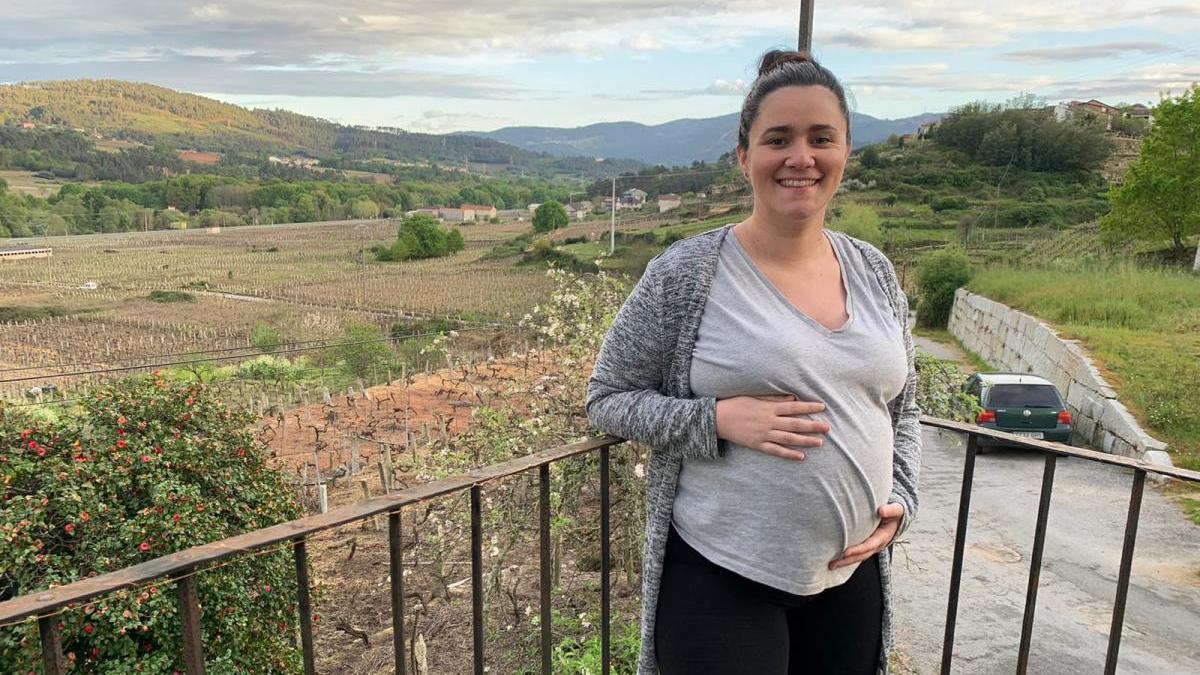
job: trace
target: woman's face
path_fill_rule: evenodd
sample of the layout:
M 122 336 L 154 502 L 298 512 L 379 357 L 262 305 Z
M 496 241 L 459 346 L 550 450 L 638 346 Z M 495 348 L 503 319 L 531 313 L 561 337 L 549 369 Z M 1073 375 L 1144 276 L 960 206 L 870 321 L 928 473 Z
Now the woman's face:
M 788 86 L 777 90 L 764 97 L 748 135 L 748 150 L 738 149 L 739 160 L 753 187 L 756 213 L 776 221 L 805 221 L 815 218 L 823 219 L 825 210 L 840 184 L 850 149 L 847 137 L 847 123 L 834 93 L 824 86 Z

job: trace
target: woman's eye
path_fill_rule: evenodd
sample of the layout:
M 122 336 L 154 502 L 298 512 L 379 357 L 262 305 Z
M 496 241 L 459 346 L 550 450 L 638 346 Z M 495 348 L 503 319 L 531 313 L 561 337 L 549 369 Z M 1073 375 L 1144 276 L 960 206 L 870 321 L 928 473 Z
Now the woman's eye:
M 818 145 L 829 144 L 833 142 L 833 138 L 824 136 L 822 137 L 818 137 L 814 139 L 814 143 Z
M 782 146 L 786 144 L 786 139 L 782 138 L 775 138 L 767 141 L 768 145 L 778 146 Z

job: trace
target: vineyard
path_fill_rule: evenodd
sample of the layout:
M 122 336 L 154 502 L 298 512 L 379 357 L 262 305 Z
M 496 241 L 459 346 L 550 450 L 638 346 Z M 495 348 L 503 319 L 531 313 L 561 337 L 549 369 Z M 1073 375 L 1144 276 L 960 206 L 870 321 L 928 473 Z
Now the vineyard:
M 203 351 L 225 363 L 253 356 L 252 334 L 256 326 L 265 324 L 279 334 L 284 347 L 337 341 L 349 325 L 376 325 L 384 336 L 394 325 L 434 318 L 451 327 L 512 323 L 546 296 L 550 285 L 542 270 L 516 267 L 511 262 L 480 259 L 496 242 L 515 236 L 520 224 L 463 226 L 467 248 L 453 257 L 400 263 L 376 263 L 367 248 L 395 238 L 395 225 L 388 221 L 356 221 L 305 225 L 81 236 L 48 240 L 55 251 L 51 259 L 6 261 L 0 280 L 0 370 L 0 398 L 15 399 L 34 386 L 49 385 L 61 388 L 80 379 L 49 376 L 80 371 L 199 359 Z

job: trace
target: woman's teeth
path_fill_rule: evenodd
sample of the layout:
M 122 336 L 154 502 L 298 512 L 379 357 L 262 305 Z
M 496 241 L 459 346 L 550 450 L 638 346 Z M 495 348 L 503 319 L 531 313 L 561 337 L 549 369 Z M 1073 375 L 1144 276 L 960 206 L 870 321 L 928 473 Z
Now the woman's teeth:
M 820 179 L 782 179 L 778 181 L 781 186 L 786 187 L 793 187 L 797 188 L 804 187 L 809 187 L 815 185 Z

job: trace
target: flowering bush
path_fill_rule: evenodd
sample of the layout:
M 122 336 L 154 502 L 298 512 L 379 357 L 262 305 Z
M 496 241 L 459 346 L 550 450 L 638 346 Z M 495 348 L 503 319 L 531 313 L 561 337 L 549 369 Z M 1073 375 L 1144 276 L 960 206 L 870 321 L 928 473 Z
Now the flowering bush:
M 532 327 L 542 339 L 557 347 L 566 347 L 575 358 L 593 358 L 598 352 L 604 336 L 629 292 L 629 288 L 620 280 L 603 272 L 592 274 L 572 274 L 564 270 L 551 268 L 546 274 L 556 283 L 549 304 L 537 306 L 521 320 L 522 327 Z
M 0 411 L 0 601 L 130 566 L 185 548 L 296 518 L 302 513 L 282 475 L 264 466 L 264 450 L 253 441 L 250 413 L 231 411 L 212 391 L 202 386 L 170 383 L 157 375 L 118 382 L 90 391 L 77 406 L 52 417 L 35 417 L 13 408 Z M 206 658 L 211 673 L 292 672 L 299 670 L 298 651 L 292 640 L 295 622 L 295 575 L 290 551 L 276 549 L 198 573 Z M 180 626 L 175 585 L 165 578 L 143 586 L 118 592 L 64 612 L 59 618 L 64 652 L 75 673 L 170 673 L 180 670 Z M 0 660 L 6 672 L 41 672 L 36 622 L 0 629 Z

